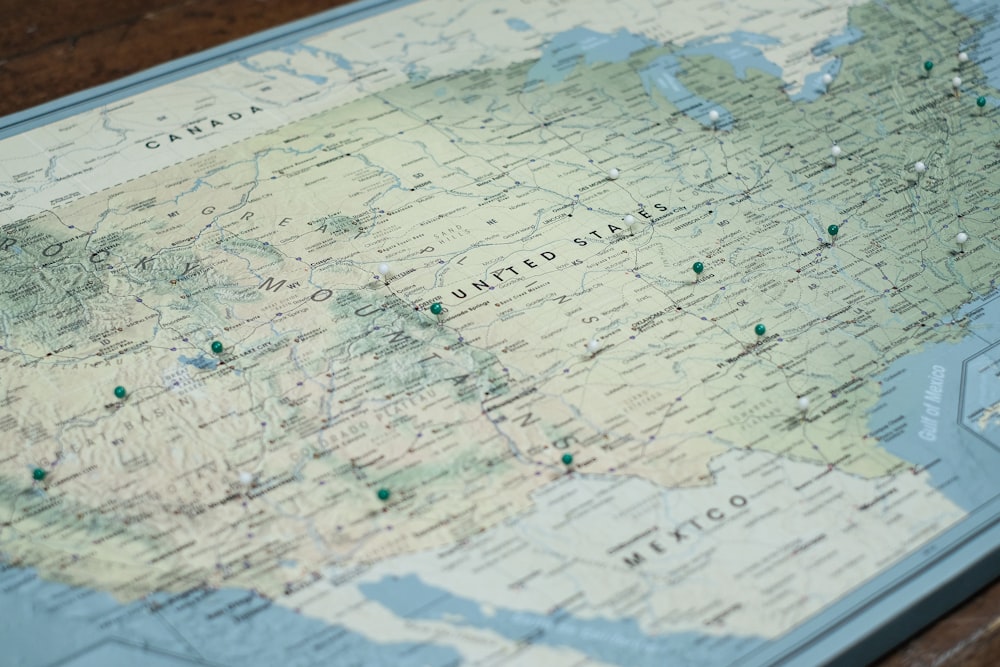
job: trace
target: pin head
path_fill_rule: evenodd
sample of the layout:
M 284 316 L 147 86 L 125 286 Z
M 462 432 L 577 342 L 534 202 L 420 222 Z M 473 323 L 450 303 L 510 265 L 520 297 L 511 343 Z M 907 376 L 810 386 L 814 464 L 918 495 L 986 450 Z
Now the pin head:
M 807 411 L 809 406 L 809 398 L 803 396 L 798 399 L 798 409 L 802 412 Z
M 824 73 L 821 80 L 824 85 L 829 86 L 833 81 L 833 77 L 832 75 L 828 73 Z
M 835 158 L 839 157 L 841 155 L 842 151 L 842 149 L 836 144 L 831 147 L 831 155 Z
M 954 88 L 960 88 L 962 84 L 962 79 L 957 76 L 952 79 L 952 84 Z
M 114 389 L 114 394 L 116 398 L 120 399 L 124 399 L 127 394 L 125 387 L 121 386 L 116 386 Z
M 968 61 L 969 59 L 968 53 L 963 51 L 958 54 L 958 59 L 960 63 L 964 63 Z
M 932 61 L 928 60 L 923 63 L 923 67 L 926 72 L 930 72 L 932 69 L 934 65 Z
M 211 349 L 213 353 L 217 355 L 222 353 L 224 348 L 223 344 L 219 341 L 213 341 L 211 344 Z
M 623 219 L 624 223 L 628 225 L 632 225 L 635 221 L 635 217 L 630 214 L 626 214 Z
M 968 240 L 968 234 L 964 232 L 959 232 L 955 238 L 956 242 L 960 245 L 964 245 Z
M 252 473 L 245 471 L 239 473 L 239 482 L 245 486 L 249 486 L 253 481 L 254 477 Z
M 839 232 L 839 226 L 835 224 L 830 224 L 827 229 L 828 233 L 831 237 L 835 237 Z
M 927 166 L 921 161 L 919 161 L 914 164 L 914 169 L 918 174 L 923 173 L 927 170 Z
M 699 275 L 703 272 L 704 268 L 704 264 L 700 261 L 696 261 L 692 266 L 694 273 Z
M 717 123 L 720 118 L 720 113 L 715 109 L 713 109 L 708 112 L 708 118 L 711 123 Z
M 389 275 L 391 268 L 388 263 L 381 263 L 378 267 L 378 273 L 384 277 Z
M 377 496 L 379 500 L 386 501 L 390 498 L 390 492 L 387 488 L 382 488 L 377 491 Z
M 614 180 L 618 178 L 620 174 L 619 170 L 616 168 L 610 168 L 607 175 L 610 180 Z
M 40 468 L 35 468 L 32 472 L 32 476 L 34 480 L 39 481 L 43 481 L 48 473 L 44 469 Z
M 436 302 L 431 304 L 430 308 L 430 312 L 435 315 L 440 315 L 443 311 L 443 306 L 440 302 Z
M 568 466 L 573 463 L 573 455 L 569 453 L 564 453 L 561 458 L 562 463 Z
M 753 328 L 757 336 L 763 336 L 766 332 L 766 328 L 763 323 L 759 323 Z
M 595 354 L 600 348 L 601 344 L 597 338 L 592 338 L 587 344 L 587 348 L 591 354 Z
M 983 96 L 981 96 L 977 98 L 976 103 L 980 108 L 985 107 L 987 102 L 987 98 Z

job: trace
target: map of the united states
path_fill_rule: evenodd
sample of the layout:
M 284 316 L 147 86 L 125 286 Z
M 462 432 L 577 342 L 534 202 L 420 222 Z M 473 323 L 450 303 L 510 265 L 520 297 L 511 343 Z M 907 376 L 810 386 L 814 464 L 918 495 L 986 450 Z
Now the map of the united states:
M 740 635 L 776 636 L 907 551 L 907 542 L 934 535 L 965 515 L 969 505 L 941 491 L 926 461 L 883 446 L 893 427 L 872 427 L 894 365 L 935 345 L 957 344 L 990 323 L 961 308 L 996 289 L 998 250 L 993 113 L 973 100 L 996 95 L 974 62 L 961 66 L 962 86 L 952 88 L 953 48 L 940 42 L 941 27 L 967 24 L 945 1 L 924 9 L 858 5 L 843 30 L 813 48 L 812 62 L 836 74 L 828 88 L 815 77 L 789 84 L 775 63 L 781 39 L 733 29 L 666 40 L 655 28 L 606 32 L 580 27 L 548 40 L 539 57 L 438 74 L 413 70 L 407 80 L 198 155 L 197 142 L 239 124 L 267 124 L 282 113 L 265 95 L 131 138 L 131 153 L 197 155 L 34 211 L 5 216 L 0 233 L 0 553 L 47 579 L 106 591 L 124 602 L 201 587 L 250 589 L 267 598 L 297 600 L 332 566 L 346 573 L 477 545 L 588 480 L 602 489 L 538 530 L 536 549 L 585 514 L 607 528 L 573 558 L 609 573 L 611 590 L 627 589 L 662 553 L 692 546 L 706 530 L 720 542 L 653 578 L 683 591 L 708 566 L 723 580 L 760 577 L 740 601 L 717 589 L 698 621 Z M 813 553 L 826 578 L 815 595 L 753 611 L 767 601 L 773 561 L 801 550 Z M 636 528 L 658 492 L 700 492 L 697 518 L 662 516 L 655 534 Z M 996 428 L 986 403 L 976 415 L 981 432 Z M 832 531 L 805 535 L 816 516 L 832 521 Z M 725 553 L 739 543 L 748 561 L 736 567 Z M 978 489 L 984 469 L 957 484 Z M 930 377 L 931 404 L 945 371 Z

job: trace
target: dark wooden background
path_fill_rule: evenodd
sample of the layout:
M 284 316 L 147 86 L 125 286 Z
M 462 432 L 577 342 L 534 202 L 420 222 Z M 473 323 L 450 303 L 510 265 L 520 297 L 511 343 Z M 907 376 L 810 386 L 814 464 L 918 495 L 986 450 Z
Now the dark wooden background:
M 293 21 L 344 3 L 337 0 L 49 0 L 0 0 L 0 115 L 11 113 L 287 22 Z M 884 658 L 879 667 L 1000 667 L 1000 580 Z

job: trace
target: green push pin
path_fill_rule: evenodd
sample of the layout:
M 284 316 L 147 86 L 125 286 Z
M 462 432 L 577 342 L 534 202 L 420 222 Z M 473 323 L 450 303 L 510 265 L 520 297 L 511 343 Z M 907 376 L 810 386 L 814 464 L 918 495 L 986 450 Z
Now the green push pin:
M 114 394 L 116 398 L 122 400 L 126 397 L 127 393 L 125 387 L 121 386 L 116 386 L 114 389 Z
M 754 330 L 757 336 L 763 336 L 766 332 L 766 328 L 763 323 L 759 323 L 755 326 Z
M 438 302 L 433 302 L 430 306 L 429 310 L 437 319 L 439 325 L 442 323 L 441 316 L 444 310 L 442 303 Z
M 930 71 L 932 70 L 934 65 L 932 61 L 928 60 L 923 63 L 923 65 L 924 69 L 927 75 L 929 76 Z
M 696 283 L 700 275 L 704 269 L 704 263 L 698 261 L 693 264 L 692 268 L 696 276 Z
M 41 468 L 35 468 L 32 472 L 32 476 L 35 481 L 43 481 L 47 474 L 45 470 Z
M 377 495 L 378 499 L 382 501 L 387 501 L 390 496 L 390 490 L 383 488 L 378 490 Z
M 828 233 L 831 238 L 831 244 L 832 246 L 839 231 L 839 225 L 831 224 L 827 229 Z
M 218 355 L 223 352 L 224 348 L 223 344 L 219 341 L 213 341 L 211 344 L 211 350 L 214 354 Z
M 977 106 L 981 109 L 982 109 L 986 106 L 987 102 L 987 98 L 985 96 L 981 96 L 977 98 L 976 102 Z
M 566 466 L 570 466 L 573 462 L 573 455 L 569 453 L 564 453 L 561 458 L 562 463 L 566 465 Z

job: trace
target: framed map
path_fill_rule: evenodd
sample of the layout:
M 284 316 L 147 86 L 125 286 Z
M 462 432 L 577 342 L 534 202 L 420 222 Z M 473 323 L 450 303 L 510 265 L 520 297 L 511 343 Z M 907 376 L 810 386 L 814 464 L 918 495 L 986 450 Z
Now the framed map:
M 856 665 L 872 659 L 1000 573 L 1000 178 L 997 168 L 1000 21 L 975 0 L 776 2 L 422 2 L 355 4 L 0 120 L 0 627 L 5 665 L 492 665 Z

